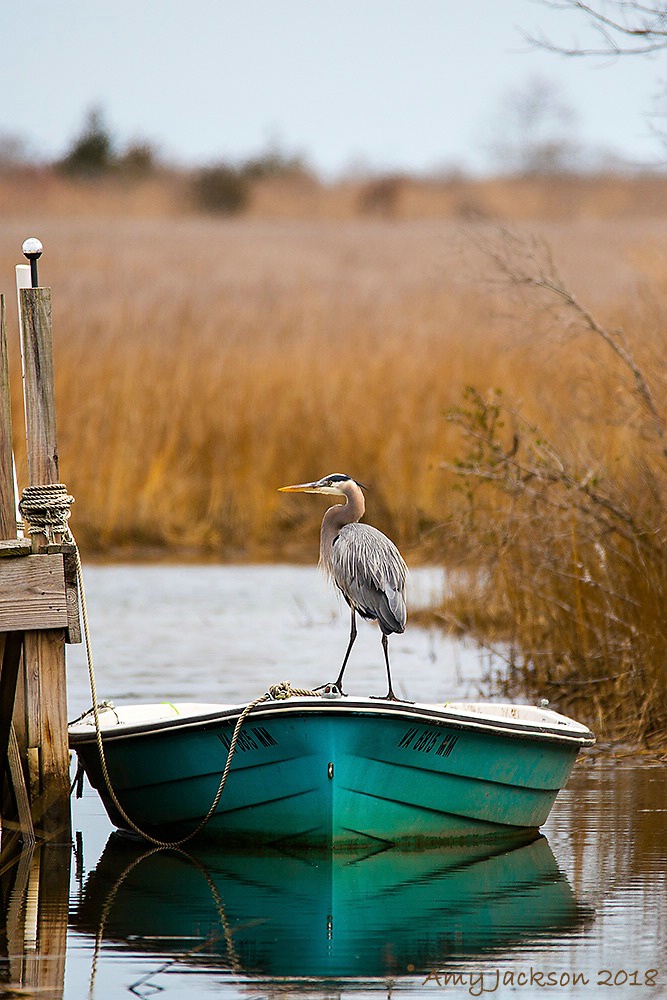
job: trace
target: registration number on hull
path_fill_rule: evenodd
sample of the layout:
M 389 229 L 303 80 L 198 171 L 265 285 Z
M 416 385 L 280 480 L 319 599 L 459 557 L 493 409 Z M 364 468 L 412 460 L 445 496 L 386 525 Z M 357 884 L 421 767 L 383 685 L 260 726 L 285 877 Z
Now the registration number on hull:
M 458 736 L 450 734 L 444 736 L 436 730 L 417 727 L 410 727 L 403 735 L 397 744 L 399 748 L 427 754 L 433 753 L 437 756 L 444 757 L 449 757 L 458 741 Z

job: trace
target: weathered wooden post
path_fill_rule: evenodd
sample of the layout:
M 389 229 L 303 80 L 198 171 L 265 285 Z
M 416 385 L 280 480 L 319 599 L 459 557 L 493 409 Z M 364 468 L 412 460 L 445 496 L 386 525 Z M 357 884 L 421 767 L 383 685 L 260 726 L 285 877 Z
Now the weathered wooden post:
M 64 568 L 70 546 L 60 544 L 61 537 L 35 515 L 31 543 L 16 537 L 16 523 L 12 524 L 13 475 L 11 471 L 11 425 L 8 419 L 8 384 L 3 385 L 2 431 L 0 442 L 7 441 L 5 463 L 0 450 L 0 473 L 4 478 L 4 513 L 9 541 L 0 546 L 0 553 L 22 557 L 0 559 L 0 633 L 5 633 L 5 652 L 0 682 L 0 763 L 4 766 L 11 737 L 10 710 L 14 703 L 13 723 L 34 826 L 39 837 L 51 843 L 71 843 L 69 790 L 69 760 L 64 642 L 67 628 L 76 642 L 78 615 L 71 591 L 71 573 Z M 19 306 L 29 487 L 51 487 L 58 479 L 50 288 L 19 287 Z M 24 246 L 33 280 L 37 279 L 36 260 L 42 249 L 38 241 L 30 240 Z M 21 641 L 23 648 L 23 668 L 18 674 L 18 685 L 14 684 Z M 11 474 L 12 487 L 6 482 Z
M 69 769 L 64 632 L 62 628 L 26 631 L 24 639 L 25 693 L 27 732 L 27 753 L 30 795 L 39 815 L 33 814 L 33 823 L 39 826 L 44 837 L 50 839 L 55 836 L 62 842 L 70 839 Z M 58 482 L 53 360 L 51 336 L 51 296 L 48 288 L 20 289 L 20 302 L 28 471 L 29 485 L 50 485 Z M 32 538 L 33 554 L 45 553 L 49 543 L 44 535 L 34 534 Z

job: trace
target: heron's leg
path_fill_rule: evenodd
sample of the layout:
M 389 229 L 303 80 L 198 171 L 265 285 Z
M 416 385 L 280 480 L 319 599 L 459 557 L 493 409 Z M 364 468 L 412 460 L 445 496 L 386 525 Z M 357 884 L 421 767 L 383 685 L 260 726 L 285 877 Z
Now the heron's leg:
M 388 681 L 388 691 L 386 696 L 386 700 L 398 701 L 394 693 L 392 687 L 388 651 L 388 637 L 383 631 L 382 636 L 382 645 L 385 659 Z
M 341 694 L 343 694 L 342 685 L 343 676 L 350 654 L 352 647 L 357 636 L 356 620 L 354 607 L 351 605 L 351 627 L 349 643 L 347 649 L 338 678 L 335 683 Z

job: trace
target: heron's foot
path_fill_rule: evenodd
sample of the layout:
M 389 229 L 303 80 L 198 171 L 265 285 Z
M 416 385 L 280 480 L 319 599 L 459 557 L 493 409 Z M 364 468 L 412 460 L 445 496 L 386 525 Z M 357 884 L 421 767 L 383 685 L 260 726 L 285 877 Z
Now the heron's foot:
M 399 698 L 394 694 L 393 690 L 390 689 L 385 696 L 369 696 L 374 700 L 384 700 L 394 702 L 399 702 L 405 704 L 415 704 L 411 701 L 406 699 Z

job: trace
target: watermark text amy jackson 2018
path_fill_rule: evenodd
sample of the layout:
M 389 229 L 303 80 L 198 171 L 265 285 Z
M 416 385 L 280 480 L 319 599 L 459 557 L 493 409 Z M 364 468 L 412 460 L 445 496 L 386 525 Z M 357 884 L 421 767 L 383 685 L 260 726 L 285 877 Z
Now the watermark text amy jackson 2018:
M 482 971 L 460 972 L 437 970 L 430 972 L 425 978 L 422 985 L 430 985 L 444 989 L 466 990 L 469 995 L 476 997 L 494 993 L 502 986 L 515 988 L 528 987 L 534 989 L 564 989 L 572 986 L 595 987 L 614 987 L 635 986 L 658 987 L 660 983 L 660 970 L 653 969 L 627 971 L 623 969 L 612 970 L 602 969 L 594 973 L 573 972 L 535 969 L 531 967 L 524 970 L 509 970 L 493 969 Z

